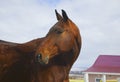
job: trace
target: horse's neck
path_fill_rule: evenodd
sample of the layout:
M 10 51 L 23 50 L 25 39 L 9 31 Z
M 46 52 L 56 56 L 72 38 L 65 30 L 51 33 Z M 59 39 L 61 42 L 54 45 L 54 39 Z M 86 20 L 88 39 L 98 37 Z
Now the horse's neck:
M 29 53 L 34 52 L 37 48 L 39 44 L 40 44 L 43 39 L 44 38 L 39 38 L 34 40 L 33 40 L 29 42 L 22 44 L 18 44 L 17 47 L 18 50 L 25 53 Z
M 76 34 L 74 43 L 73 52 L 74 52 L 73 57 L 71 62 L 71 66 L 72 66 L 78 57 L 81 50 L 82 42 L 80 33 L 77 27 L 76 30 Z
M 74 45 L 73 49 L 69 51 L 69 52 L 62 55 L 61 54 L 61 58 L 60 56 L 58 60 L 62 62 L 62 64 L 67 66 L 68 68 L 69 69 L 70 69 L 78 57 L 81 49 L 81 43 L 82 45 L 81 40 L 81 36 L 79 34 L 74 43 Z

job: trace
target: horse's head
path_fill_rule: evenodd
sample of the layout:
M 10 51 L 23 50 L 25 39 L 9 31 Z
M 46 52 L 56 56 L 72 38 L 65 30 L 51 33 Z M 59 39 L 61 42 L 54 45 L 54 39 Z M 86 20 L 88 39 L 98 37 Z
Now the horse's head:
M 54 25 L 53 26 L 49 31 L 48 33 L 44 38 L 44 39 L 38 48 L 35 55 L 36 61 L 44 64 L 48 64 L 49 60 L 50 59 L 57 55 L 61 55 L 63 53 L 68 52 L 74 49 L 75 45 L 80 46 L 77 48 L 80 48 L 81 43 L 79 31 L 77 27 L 68 17 L 65 11 L 63 9 L 62 12 L 62 16 L 55 10 L 56 15 L 58 22 Z M 79 36 L 79 40 L 78 38 Z M 79 53 L 79 50 L 78 51 Z

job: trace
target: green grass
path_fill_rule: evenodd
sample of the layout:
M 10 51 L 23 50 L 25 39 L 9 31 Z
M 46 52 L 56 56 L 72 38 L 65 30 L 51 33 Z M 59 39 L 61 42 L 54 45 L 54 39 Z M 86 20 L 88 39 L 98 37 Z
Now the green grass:
M 116 80 L 108 80 L 105 82 L 119 82 Z M 100 82 L 102 82 L 101 80 Z
M 70 82 L 84 82 L 84 80 L 78 80 L 70 79 Z

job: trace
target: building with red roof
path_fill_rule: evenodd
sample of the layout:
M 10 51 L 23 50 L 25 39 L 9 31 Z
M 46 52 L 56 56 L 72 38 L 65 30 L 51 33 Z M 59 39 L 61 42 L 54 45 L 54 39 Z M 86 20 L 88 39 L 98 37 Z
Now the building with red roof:
M 84 71 L 85 78 L 85 82 L 100 82 L 102 79 L 102 82 L 106 82 L 106 80 L 120 80 L 120 56 L 116 55 L 100 55 L 95 62 L 91 67 Z

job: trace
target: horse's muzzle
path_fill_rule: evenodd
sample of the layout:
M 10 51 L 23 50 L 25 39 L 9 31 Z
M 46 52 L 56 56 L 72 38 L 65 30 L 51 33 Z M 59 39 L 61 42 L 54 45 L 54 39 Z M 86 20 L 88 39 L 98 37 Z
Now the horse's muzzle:
M 38 54 L 36 57 L 35 61 L 38 63 L 43 64 L 41 65 L 48 64 L 49 60 L 49 56 L 47 56 L 43 58 L 41 54 Z

